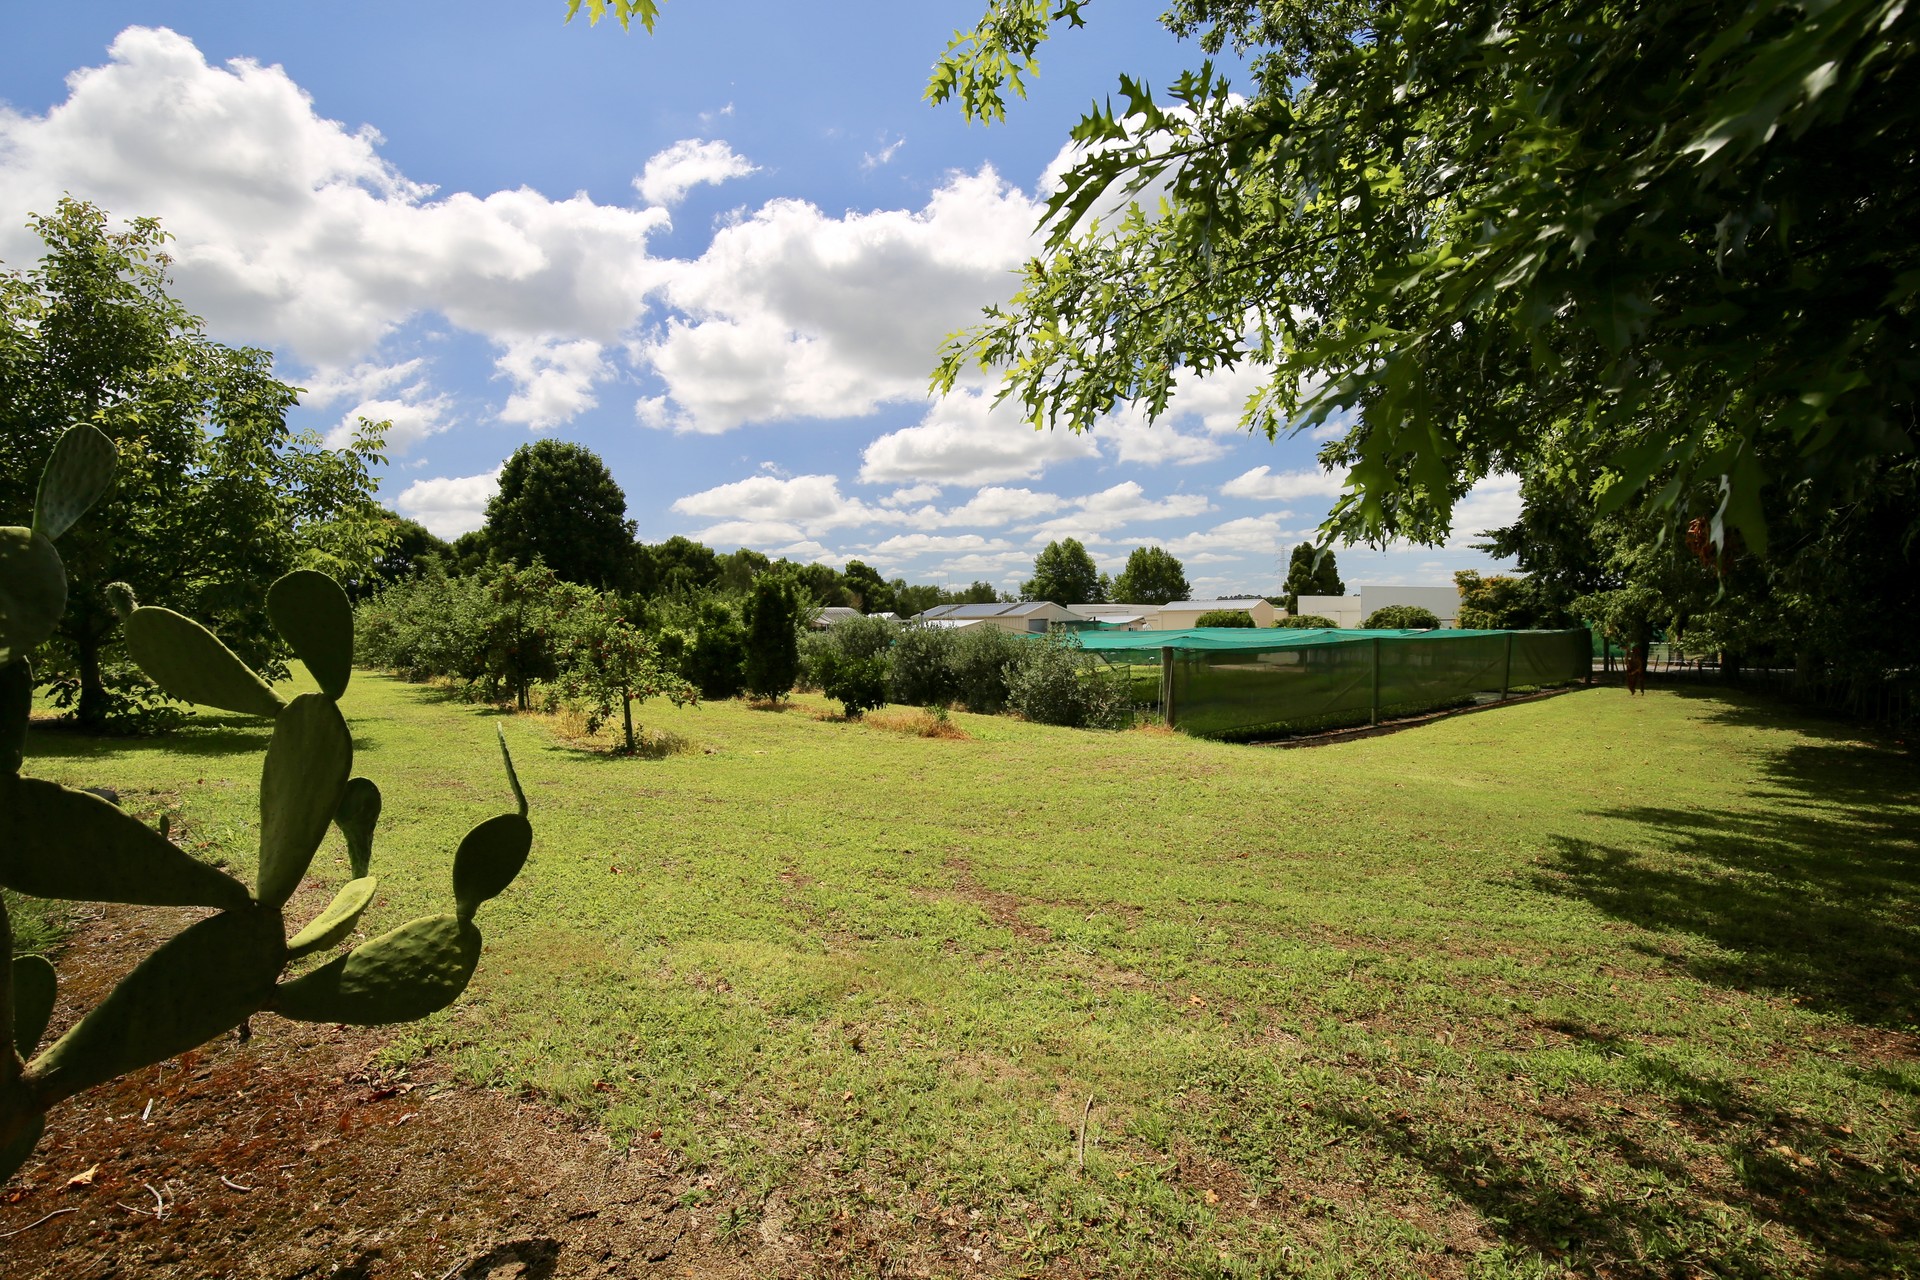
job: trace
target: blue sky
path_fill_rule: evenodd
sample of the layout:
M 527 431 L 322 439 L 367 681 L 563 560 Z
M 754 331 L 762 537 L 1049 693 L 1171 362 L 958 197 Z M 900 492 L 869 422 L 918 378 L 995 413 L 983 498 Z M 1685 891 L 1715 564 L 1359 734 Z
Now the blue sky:
M 552 433 L 600 452 L 625 490 L 641 538 L 688 537 L 840 565 L 855 557 L 917 582 L 1017 584 L 1048 539 L 1075 535 L 1113 572 L 1135 545 L 1169 546 L 1201 592 L 1276 591 L 1287 551 L 1322 519 L 1339 482 L 1316 471 L 1313 440 L 1250 438 L 1234 424 L 1257 369 L 1187 385 L 1160 424 L 1123 410 L 1087 436 L 1031 431 L 974 386 L 935 402 L 925 387 L 939 339 L 1009 293 L 1070 126 L 1123 68 L 1160 86 L 1200 55 L 1118 5 L 1046 47 L 1042 75 L 1005 125 L 972 126 L 921 99 L 930 63 L 976 4 L 671 2 L 655 35 L 563 22 L 564 0 L 481 0 L 456 6 L 92 2 L 13 13 L 0 59 L 0 263 L 21 268 L 37 255 L 25 219 L 71 191 L 123 216 L 157 214 L 176 238 L 176 290 L 221 340 L 273 349 L 282 375 L 310 389 L 298 421 L 326 434 L 364 414 L 395 422 L 381 499 L 447 536 L 478 525 L 497 465 L 523 441 Z M 1347 582 L 1444 583 L 1454 569 L 1490 564 L 1464 544 L 1515 511 L 1513 484 L 1496 477 L 1467 500 L 1450 547 L 1340 551 Z

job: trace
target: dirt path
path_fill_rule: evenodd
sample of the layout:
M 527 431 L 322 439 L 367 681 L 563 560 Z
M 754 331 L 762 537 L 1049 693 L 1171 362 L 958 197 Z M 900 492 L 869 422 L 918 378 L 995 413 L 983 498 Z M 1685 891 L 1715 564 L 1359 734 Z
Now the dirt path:
M 544 1277 L 657 1276 L 734 1277 L 791 1271 L 790 1247 L 777 1236 L 720 1243 L 695 1201 L 696 1183 L 667 1151 L 638 1146 L 624 1156 L 546 1105 L 449 1084 L 430 1069 L 407 1075 L 385 1074 L 369 1064 L 383 1041 L 382 1032 L 296 1023 L 263 1014 L 246 1042 L 234 1035 L 71 1100 L 52 1113 L 40 1151 L 0 1193 L 0 1278 L 421 1277 L 425 1280 L 539 1280 Z M 137 960 L 193 918 L 181 911 L 110 908 L 83 921 L 60 958 L 63 992 L 51 1032 L 57 1034 Z

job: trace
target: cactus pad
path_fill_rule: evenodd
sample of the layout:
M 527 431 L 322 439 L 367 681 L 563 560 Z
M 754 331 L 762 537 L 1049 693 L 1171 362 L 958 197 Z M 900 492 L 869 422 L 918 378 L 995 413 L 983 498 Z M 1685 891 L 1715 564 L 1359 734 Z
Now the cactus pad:
M 289 703 L 277 720 L 263 768 L 261 790 L 261 844 L 257 888 L 259 902 L 278 909 L 296 890 L 340 805 L 352 763 L 352 739 L 333 699 L 317 694 L 303 694 Z
M 25 736 L 32 702 L 34 683 L 32 670 L 26 658 L 22 657 L 0 666 L 0 776 L 16 774 L 23 763 Z
M 463 840 L 456 854 L 453 872 L 453 881 L 459 917 L 470 920 L 481 904 L 504 890 L 520 871 L 530 851 L 532 831 L 529 821 L 519 814 L 503 814 L 487 820 L 471 830 Z
M 33 529 L 50 540 L 58 538 L 95 504 L 111 483 L 117 453 L 111 440 L 92 425 L 76 424 L 61 435 L 42 473 L 33 516 Z
M 49 538 L 26 528 L 0 527 L 0 665 L 24 656 L 53 633 L 66 607 L 67 581 L 60 557 Z
M 11 965 L 13 992 L 14 1043 L 21 1058 L 30 1058 L 44 1033 L 54 1005 L 57 988 L 57 976 L 52 964 L 40 955 L 16 956 Z
M 247 906 L 251 900 L 245 886 L 218 869 L 191 856 L 135 818 L 97 796 L 38 779 L 0 776 L 0 884 L 37 897 L 154 905 L 197 906 L 231 909 Z
M 377 886 L 377 877 L 366 876 L 352 880 L 339 891 L 328 907 L 299 931 L 288 943 L 289 958 L 293 959 L 329 948 L 348 936 L 362 913 L 372 900 Z
M 44 1113 L 36 1113 L 28 1119 L 25 1127 L 12 1142 L 0 1149 L 0 1184 L 4 1184 L 31 1155 L 44 1129 Z
M 301 977 L 278 986 L 268 1007 L 287 1017 L 307 1021 L 372 1025 L 415 1020 L 446 1007 L 465 990 L 481 954 L 482 939 L 477 927 L 450 914 L 417 919 L 375 939 Z
M 276 630 L 290 644 L 325 694 L 337 700 L 343 696 L 350 678 L 353 646 L 353 610 L 343 590 L 330 576 L 310 570 L 298 570 L 280 577 L 270 588 L 267 599 L 268 614 Z
M 346 841 L 352 875 L 357 878 L 369 875 L 374 830 L 382 808 L 382 796 L 376 784 L 362 776 L 349 779 L 334 820 Z
M 238 1024 L 264 1003 L 286 958 L 282 921 L 277 910 L 252 907 L 203 919 L 169 940 L 132 971 L 106 998 L 27 1067 L 27 1083 L 43 1107 L 121 1074 L 182 1053 Z
M 183 701 L 253 715 L 275 717 L 286 704 L 218 638 L 198 623 L 166 608 L 145 606 L 134 609 L 124 620 L 123 629 L 128 648 L 141 669 L 168 694 Z

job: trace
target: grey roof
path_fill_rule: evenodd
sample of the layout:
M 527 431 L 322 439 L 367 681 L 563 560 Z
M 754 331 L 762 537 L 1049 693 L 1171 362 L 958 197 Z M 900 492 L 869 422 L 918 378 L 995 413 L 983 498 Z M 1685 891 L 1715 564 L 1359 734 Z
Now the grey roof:
M 1245 610 L 1266 602 L 1260 597 L 1247 597 L 1243 598 L 1175 601 L 1161 607 L 1165 609 L 1181 611 Z
M 1048 601 L 1031 602 L 966 604 L 956 604 L 936 606 L 919 615 L 924 620 L 947 619 L 983 619 L 999 617 L 1022 617 L 1046 610 L 1063 608 Z

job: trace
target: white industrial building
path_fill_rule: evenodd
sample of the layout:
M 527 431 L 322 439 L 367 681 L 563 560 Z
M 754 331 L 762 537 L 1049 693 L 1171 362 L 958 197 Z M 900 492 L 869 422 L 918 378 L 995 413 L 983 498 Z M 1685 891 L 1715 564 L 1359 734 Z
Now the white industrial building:
M 1359 628 L 1370 614 L 1379 609 L 1395 605 L 1425 608 L 1439 618 L 1442 627 L 1455 627 L 1460 605 L 1458 587 L 1375 585 L 1360 584 L 1355 593 L 1341 596 L 1299 595 L 1296 614 L 1325 616 L 1344 628 Z

